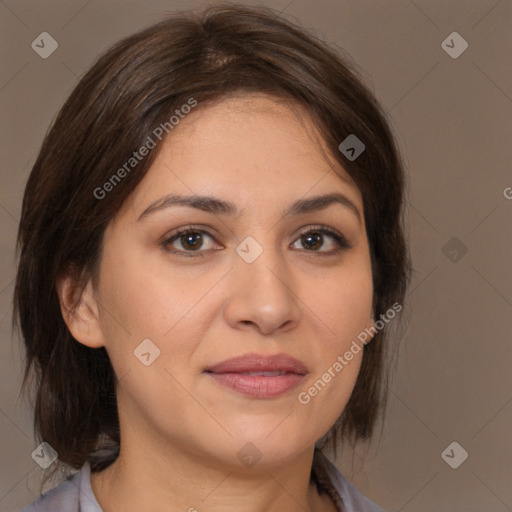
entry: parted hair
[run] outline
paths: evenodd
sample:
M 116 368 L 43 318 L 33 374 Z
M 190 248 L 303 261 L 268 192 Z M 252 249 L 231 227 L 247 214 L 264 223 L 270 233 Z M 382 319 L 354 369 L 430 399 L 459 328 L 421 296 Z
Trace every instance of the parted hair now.
M 349 173 L 362 194 L 372 268 L 374 318 L 378 319 L 396 302 L 403 304 L 411 268 L 404 227 L 404 213 L 406 176 L 398 148 L 385 113 L 353 62 L 346 53 L 268 8 L 223 3 L 206 9 L 175 14 L 124 39 L 103 53 L 72 91 L 47 134 L 28 179 L 24 194 L 18 236 L 18 262 L 14 296 L 14 324 L 19 328 L 26 355 L 23 389 L 34 399 L 36 437 L 55 448 L 62 467 L 78 469 L 88 460 L 94 473 L 114 462 L 121 437 L 116 399 L 116 378 L 105 348 L 88 348 L 73 338 L 62 317 L 56 286 L 58 277 L 70 272 L 81 283 L 94 274 L 99 263 L 104 229 L 143 178 L 158 153 L 159 144 L 102 199 L 96 191 L 145 143 L 156 128 L 167 122 L 177 108 L 194 98 L 198 110 L 217 100 L 244 93 L 264 93 L 302 105 L 310 115 L 332 157 Z M 385 406 L 390 338 L 387 325 L 364 347 L 361 368 L 353 392 L 342 414 L 323 439 L 323 445 L 336 449 L 337 441 L 369 440 Z M 365 150 L 355 159 L 348 159 L 338 146 L 352 133 L 365 144 Z

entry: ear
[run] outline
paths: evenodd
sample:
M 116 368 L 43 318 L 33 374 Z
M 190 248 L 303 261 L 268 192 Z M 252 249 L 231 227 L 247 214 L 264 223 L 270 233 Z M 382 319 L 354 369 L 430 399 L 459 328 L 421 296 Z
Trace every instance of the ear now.
M 61 311 L 64 321 L 73 337 L 82 344 L 92 348 L 98 348 L 104 345 L 104 341 L 103 334 L 100 328 L 98 304 L 94 297 L 92 280 L 90 279 L 84 284 L 74 277 L 72 272 L 68 272 L 58 279 L 56 285 Z

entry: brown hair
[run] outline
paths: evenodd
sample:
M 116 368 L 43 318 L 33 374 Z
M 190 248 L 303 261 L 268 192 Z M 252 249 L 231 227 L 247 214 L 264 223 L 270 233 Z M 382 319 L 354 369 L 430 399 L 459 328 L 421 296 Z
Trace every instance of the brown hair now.
M 35 428 L 40 438 L 57 450 L 61 462 L 77 470 L 88 460 L 94 472 L 108 466 L 116 457 L 94 457 L 94 451 L 109 443 L 118 444 L 120 437 L 115 391 L 115 376 L 105 349 L 91 349 L 74 340 L 63 320 L 56 290 L 57 277 L 72 270 L 79 280 L 94 274 L 99 257 L 104 229 L 149 169 L 160 148 L 155 148 L 130 171 L 123 173 L 122 183 L 111 182 L 107 199 L 99 198 L 98 191 L 147 141 L 157 126 L 168 126 L 175 109 L 194 100 L 202 107 L 209 102 L 245 92 L 262 92 L 297 102 L 307 109 L 334 158 L 348 171 L 362 194 L 372 265 L 374 291 L 373 306 L 376 320 L 396 302 L 402 304 L 409 279 L 410 263 L 403 230 L 404 174 L 398 151 L 383 111 L 351 62 L 316 37 L 267 9 L 226 4 L 176 15 L 124 39 L 107 51 L 82 78 L 60 111 L 45 139 L 26 186 L 18 237 L 19 262 L 14 297 L 14 318 L 18 320 L 26 347 L 25 390 L 31 375 L 35 377 Z M 387 329 L 382 329 L 365 348 L 361 368 L 353 393 L 344 411 L 325 439 L 336 450 L 336 439 L 369 439 L 385 399 Z M 337 147 L 351 133 L 366 144 L 364 151 L 355 161 L 345 157 Z

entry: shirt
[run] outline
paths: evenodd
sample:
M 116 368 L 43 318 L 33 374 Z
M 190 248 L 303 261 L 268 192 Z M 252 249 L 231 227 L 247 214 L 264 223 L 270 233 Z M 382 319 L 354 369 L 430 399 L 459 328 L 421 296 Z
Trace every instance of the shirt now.
M 48 491 L 21 512 L 103 512 L 91 488 L 89 463 L 85 463 L 81 470 L 56 487 Z M 314 457 L 313 466 L 313 472 L 321 493 L 327 493 L 333 500 L 339 512 L 386 512 L 360 493 L 321 452 L 317 450 Z

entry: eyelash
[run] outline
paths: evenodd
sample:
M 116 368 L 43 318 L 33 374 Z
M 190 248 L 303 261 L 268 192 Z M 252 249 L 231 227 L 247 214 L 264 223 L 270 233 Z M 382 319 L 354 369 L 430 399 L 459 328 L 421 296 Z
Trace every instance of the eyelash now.
M 323 225 L 313 225 L 300 232 L 297 238 L 293 243 L 294 244 L 303 236 L 309 233 L 317 233 L 330 236 L 335 240 L 338 245 L 336 249 L 326 252 L 304 249 L 304 251 L 312 253 L 317 253 L 322 256 L 333 256 L 342 251 L 352 248 L 343 235 L 337 231 Z M 176 250 L 170 247 L 173 242 L 177 240 L 182 236 L 192 233 L 206 235 L 214 240 L 216 239 L 211 233 L 203 229 L 192 226 L 187 226 L 176 231 L 162 241 L 162 245 L 165 250 L 176 255 L 182 255 L 185 257 L 203 257 L 206 251 L 196 250 L 198 251 L 188 250 Z

